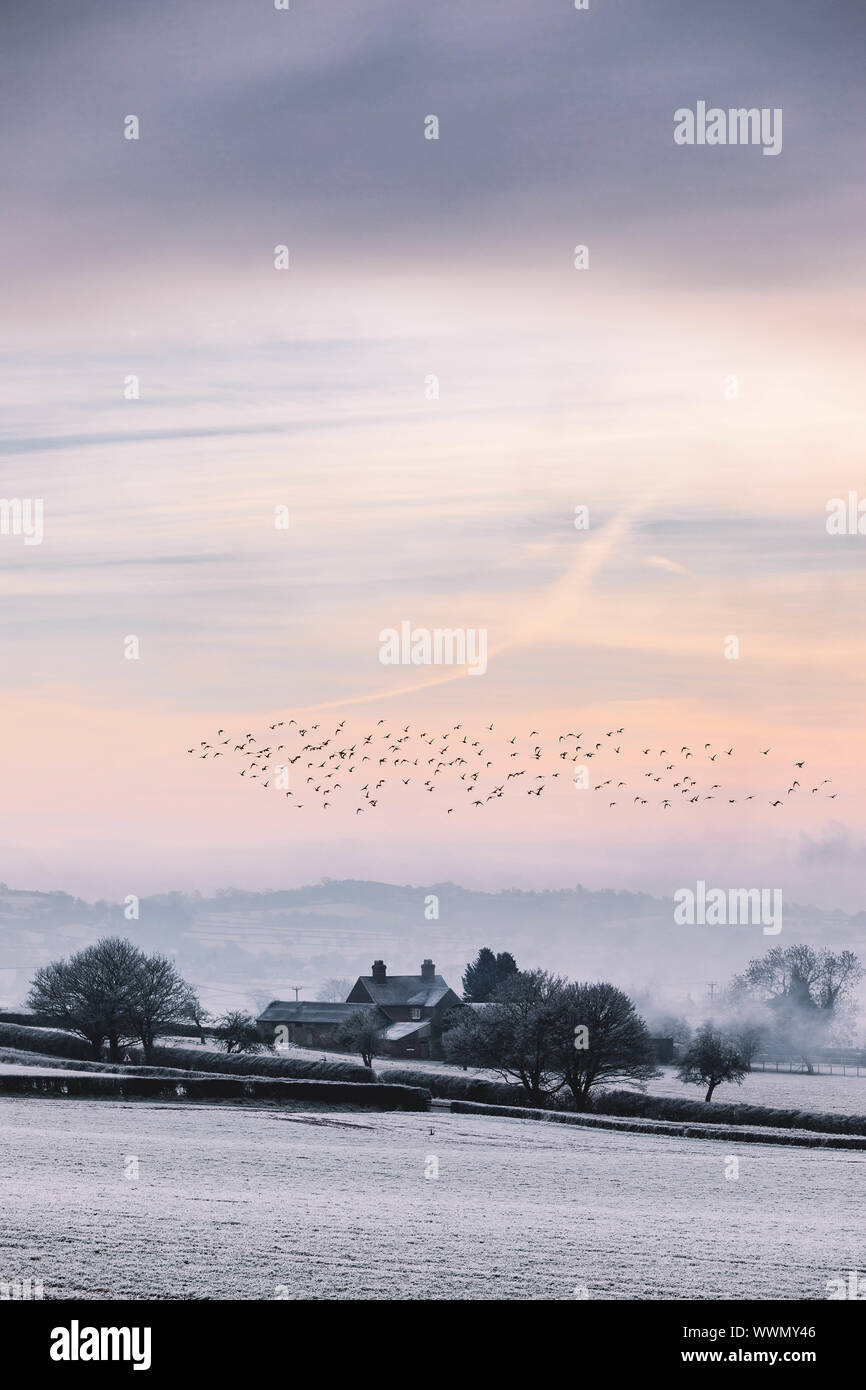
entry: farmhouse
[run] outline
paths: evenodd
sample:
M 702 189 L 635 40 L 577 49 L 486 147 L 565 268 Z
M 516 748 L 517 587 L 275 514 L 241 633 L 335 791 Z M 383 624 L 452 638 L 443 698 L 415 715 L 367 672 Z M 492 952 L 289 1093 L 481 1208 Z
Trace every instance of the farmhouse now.
M 425 959 L 419 975 L 388 976 L 385 963 L 380 960 L 373 962 L 371 975 L 358 977 L 345 1003 L 273 1001 L 257 1020 L 263 1034 L 272 1040 L 276 1028 L 282 1024 L 288 1031 L 288 1040 L 295 1045 L 335 1049 L 340 1028 L 348 1016 L 360 1009 L 369 1010 L 379 1025 L 379 1052 L 384 1055 L 428 1058 L 441 1056 L 441 1040 L 444 1016 L 462 1002 L 441 976 L 437 975 L 432 960 Z
M 345 1003 L 336 1003 L 301 1001 L 292 1002 L 275 1000 L 271 1002 L 257 1021 L 260 1031 L 269 1041 L 274 1042 L 276 1028 L 282 1026 L 286 1028 L 289 1041 L 292 1045 L 325 1049 L 335 1048 L 337 1034 L 344 1021 L 359 1007 Z M 367 1005 L 371 1012 L 378 1014 L 373 1005 Z

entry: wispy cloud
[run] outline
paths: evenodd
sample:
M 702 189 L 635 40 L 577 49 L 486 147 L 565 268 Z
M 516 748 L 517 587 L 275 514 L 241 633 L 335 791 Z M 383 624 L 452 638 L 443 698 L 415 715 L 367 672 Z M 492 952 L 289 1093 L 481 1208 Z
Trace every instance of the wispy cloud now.
M 660 569 L 667 572 L 683 576 L 688 576 L 692 573 L 686 567 L 666 557 L 658 555 L 652 555 L 645 558 L 645 562 L 648 566 Z

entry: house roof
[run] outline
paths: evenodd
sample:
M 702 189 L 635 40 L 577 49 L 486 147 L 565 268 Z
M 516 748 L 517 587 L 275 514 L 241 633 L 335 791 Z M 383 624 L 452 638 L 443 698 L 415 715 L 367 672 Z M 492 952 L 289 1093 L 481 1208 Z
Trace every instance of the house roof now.
M 362 986 L 373 1002 L 380 1005 L 408 1005 L 433 1008 L 450 992 L 450 987 L 441 975 L 436 974 L 430 982 L 422 979 L 421 975 L 407 976 L 389 976 L 383 981 L 377 981 L 371 976 L 363 976 L 358 978 L 352 992 Z
M 425 1021 L 405 1021 L 394 1023 L 388 1027 L 381 1030 L 379 1036 L 385 1040 L 393 1041 L 402 1039 L 414 1034 L 421 1033 L 424 1029 L 429 1035 L 430 1023 L 428 1019 Z
M 375 1005 L 368 1003 L 334 1003 L 314 1001 L 284 1001 L 276 1000 L 271 1002 L 259 1017 L 258 1023 L 341 1023 L 353 1013 L 361 1009 L 374 1009 Z

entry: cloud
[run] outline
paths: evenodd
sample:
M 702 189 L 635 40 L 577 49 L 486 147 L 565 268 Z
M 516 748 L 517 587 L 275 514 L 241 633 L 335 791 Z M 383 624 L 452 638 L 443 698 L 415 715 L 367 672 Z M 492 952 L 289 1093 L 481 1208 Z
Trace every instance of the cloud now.
M 170 268 L 219 283 L 223 269 L 256 274 L 264 248 L 289 237 L 301 268 L 338 256 L 388 264 L 487 263 L 504 253 L 539 266 L 573 246 L 576 190 L 588 210 L 593 252 L 658 273 L 661 264 L 729 284 L 758 283 L 783 264 L 801 280 L 813 266 L 826 278 L 828 265 L 812 254 L 816 234 L 833 243 L 835 271 L 842 277 L 859 225 L 848 181 L 863 117 L 857 5 L 834 4 L 831 24 L 819 6 L 804 7 L 792 22 L 789 3 L 736 1 L 696 11 L 693 0 L 671 0 L 663 8 L 620 3 L 580 14 L 571 7 L 485 0 L 406 6 L 405 0 L 336 0 L 325 7 L 299 4 L 286 14 L 225 0 L 120 7 L 94 0 L 73 16 L 45 0 L 32 0 L 11 22 L 7 99 L 20 116 L 18 138 L 3 149 L 0 176 L 17 213 L 6 235 L 14 275 L 26 272 L 26 312 L 57 313 L 55 286 L 85 270 L 104 285 L 113 275 L 142 277 L 151 292 L 175 293 Z M 697 97 L 785 106 L 785 156 L 767 162 L 748 149 L 682 150 L 672 145 L 673 111 Z M 140 115 L 141 141 L 122 139 L 124 114 Z M 441 118 L 440 140 L 425 142 L 422 123 L 429 112 Z M 49 231 L 63 211 L 63 256 L 55 256 Z M 825 72 L 832 71 L 836 101 L 825 100 Z
M 279 433 L 285 430 L 285 425 L 264 425 L 246 426 L 239 424 L 228 427 L 184 428 L 146 431 L 134 430 L 89 434 L 10 438 L 0 441 L 0 455 L 14 455 L 27 452 L 37 453 L 94 446 L 205 438 L 240 435 L 257 435 Z
M 689 576 L 693 573 L 678 563 L 663 556 L 655 555 L 646 557 L 645 563 L 649 566 L 661 569 L 668 572 L 684 576 Z

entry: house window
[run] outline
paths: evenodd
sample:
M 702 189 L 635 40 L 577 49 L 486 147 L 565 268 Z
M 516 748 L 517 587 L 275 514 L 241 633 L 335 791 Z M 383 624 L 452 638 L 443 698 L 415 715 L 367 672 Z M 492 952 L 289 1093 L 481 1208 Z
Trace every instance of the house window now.
M 420 1007 L 411 1007 L 411 1020 L 421 1020 L 421 1011 Z

